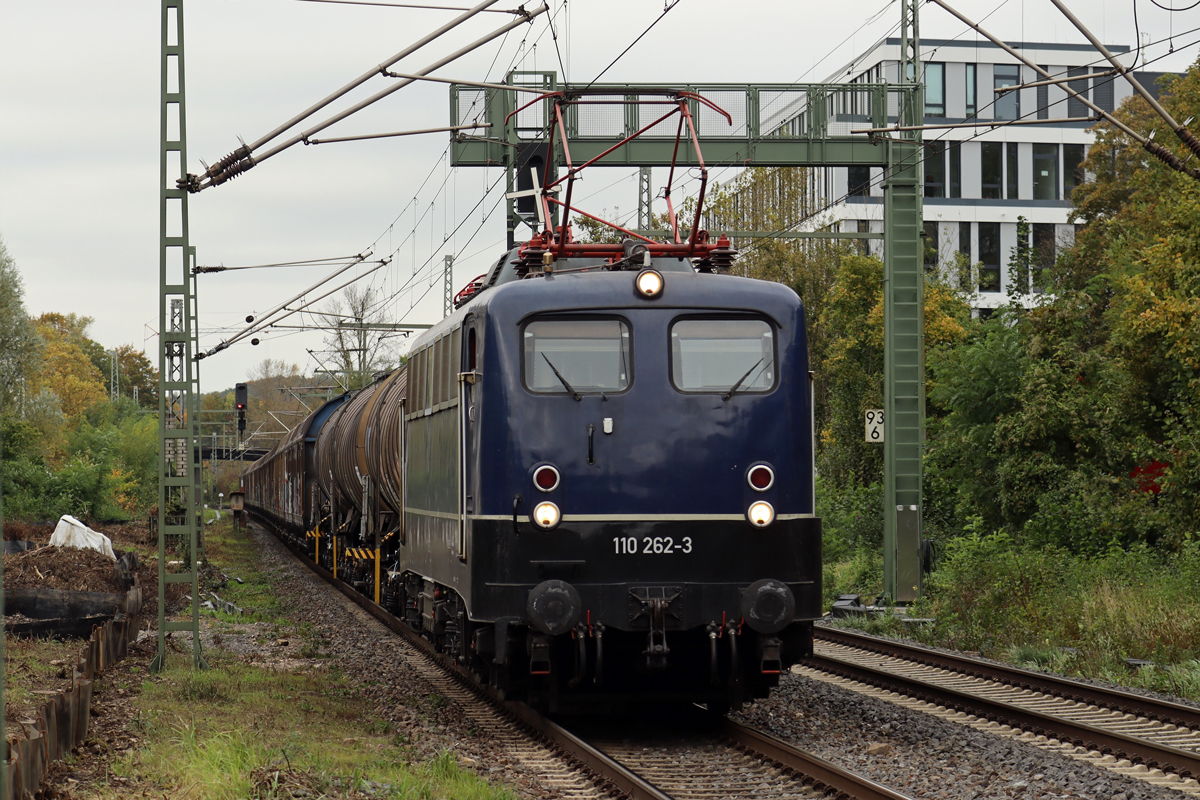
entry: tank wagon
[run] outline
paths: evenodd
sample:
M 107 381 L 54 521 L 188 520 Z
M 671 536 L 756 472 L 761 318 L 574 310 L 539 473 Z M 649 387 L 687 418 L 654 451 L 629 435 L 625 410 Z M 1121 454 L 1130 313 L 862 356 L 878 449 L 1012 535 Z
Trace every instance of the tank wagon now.
M 691 236 L 661 244 L 632 233 L 620 244 L 575 243 L 565 223 L 507 252 L 456 298 L 456 311 L 413 341 L 405 365 L 358 392 L 334 399 L 313 413 L 244 475 L 247 506 L 325 566 L 428 637 L 438 649 L 507 694 L 553 708 L 580 702 L 616 703 L 652 698 L 699 702 L 721 709 L 766 693 L 788 667 L 812 651 L 812 622 L 821 615 L 821 527 L 815 515 L 812 399 L 803 304 L 787 286 L 727 274 L 735 253 L 724 238 L 712 242 L 698 229 L 699 209 Z M 543 176 L 540 218 L 550 220 L 554 183 Z M 688 98 L 671 99 L 686 116 Z

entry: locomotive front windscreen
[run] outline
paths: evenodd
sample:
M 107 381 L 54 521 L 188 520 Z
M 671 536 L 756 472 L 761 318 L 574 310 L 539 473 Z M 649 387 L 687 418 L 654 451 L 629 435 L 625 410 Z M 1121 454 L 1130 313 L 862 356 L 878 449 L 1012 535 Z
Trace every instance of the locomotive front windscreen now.
M 527 388 L 537 393 L 563 393 L 607 391 L 616 392 L 625 390 L 630 385 L 630 334 L 628 324 L 621 319 L 588 319 L 576 320 L 555 319 L 533 321 L 526 325 L 524 332 L 524 378 Z
M 683 319 L 675 322 L 671 329 L 672 357 L 672 380 L 679 390 L 693 392 L 767 392 L 774 386 L 775 370 L 774 338 L 772 328 L 766 321 L 758 319 Z

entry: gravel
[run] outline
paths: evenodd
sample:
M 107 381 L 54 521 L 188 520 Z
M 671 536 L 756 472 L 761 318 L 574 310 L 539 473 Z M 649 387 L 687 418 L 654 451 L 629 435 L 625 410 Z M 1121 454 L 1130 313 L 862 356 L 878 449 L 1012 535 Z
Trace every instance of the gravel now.
M 455 700 L 445 697 L 404 660 L 413 652 L 412 648 L 298 562 L 274 537 L 252 526 L 251 531 L 259 547 L 264 573 L 270 576 L 276 594 L 296 607 L 289 617 L 296 622 L 312 624 L 322 650 L 374 706 L 375 713 L 392 724 L 396 732 L 407 739 L 413 761 L 427 760 L 446 750 L 456 753 L 460 765 L 493 783 L 500 783 L 522 798 L 558 798 L 566 796 L 560 789 L 544 784 L 542 775 L 527 767 L 476 730 Z
M 980 731 L 802 676 L 787 674 L 769 698 L 744 708 L 738 718 L 797 746 L 914 797 L 962 800 L 1085 798 L 1096 800 L 1178 800 L 1183 794 L 1128 777 L 1030 745 Z

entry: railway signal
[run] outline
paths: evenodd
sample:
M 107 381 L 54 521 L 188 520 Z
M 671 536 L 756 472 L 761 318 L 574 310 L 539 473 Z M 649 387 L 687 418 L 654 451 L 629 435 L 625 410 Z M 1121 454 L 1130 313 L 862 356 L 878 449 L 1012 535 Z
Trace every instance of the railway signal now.
M 245 414 L 247 405 L 248 391 L 247 383 L 237 383 L 235 386 L 235 403 L 237 412 L 239 439 L 246 428 L 246 418 Z

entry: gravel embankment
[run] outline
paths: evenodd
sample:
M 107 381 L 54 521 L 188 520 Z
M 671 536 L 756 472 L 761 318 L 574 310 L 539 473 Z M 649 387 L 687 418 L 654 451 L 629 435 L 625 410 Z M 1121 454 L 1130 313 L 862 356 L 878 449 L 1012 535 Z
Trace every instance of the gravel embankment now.
M 1088 798 L 1092 800 L 1179 800 L 1186 795 L 1173 790 L 1150 785 L 1034 746 L 992 735 L 801 676 L 785 675 L 770 698 L 743 709 L 741 719 L 797 746 L 914 797 L 953 800 L 1048 800 L 1052 798 Z M 880 744 L 888 745 L 884 754 L 868 755 L 868 748 Z
M 321 649 L 375 707 L 375 714 L 386 720 L 411 744 L 413 760 L 426 760 L 447 749 L 457 754 L 460 764 L 492 782 L 502 783 L 516 794 L 529 798 L 558 798 L 570 795 L 543 782 L 544 776 L 527 767 L 477 731 L 455 701 L 439 694 L 433 686 L 404 660 L 412 648 L 302 565 L 273 536 L 251 528 L 260 550 L 264 573 L 270 577 L 277 594 L 296 609 L 289 616 L 294 622 L 311 624 L 317 633 Z

